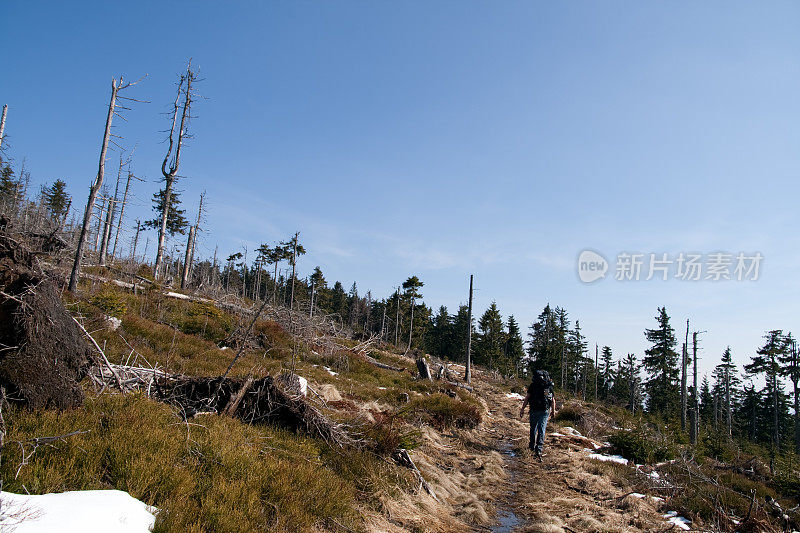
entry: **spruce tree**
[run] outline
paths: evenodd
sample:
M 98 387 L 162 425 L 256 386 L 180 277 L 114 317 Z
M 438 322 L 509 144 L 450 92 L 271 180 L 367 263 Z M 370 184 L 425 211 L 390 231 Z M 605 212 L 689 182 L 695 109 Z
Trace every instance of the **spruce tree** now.
M 779 361 L 781 365 L 781 376 L 789 378 L 793 386 L 794 433 L 795 449 L 795 453 L 800 455 L 800 356 L 797 349 L 796 342 L 791 333 L 788 333 L 785 338 L 786 349 L 783 354 L 779 355 Z
M 505 356 L 511 366 L 514 370 L 515 375 L 521 372 L 524 372 L 523 363 L 523 359 L 525 355 L 521 333 L 519 326 L 514 316 L 510 314 L 507 324 L 507 330 L 505 348 Z
M 614 379 L 614 373 L 613 354 L 611 348 L 608 346 L 604 346 L 601 351 L 601 360 L 599 372 L 600 372 L 600 380 L 599 397 L 604 400 L 608 399 L 610 394 Z
M 724 424 L 726 431 L 730 437 L 733 433 L 733 414 L 737 407 L 740 396 L 741 379 L 739 378 L 737 368 L 733 361 L 730 347 L 728 346 L 723 353 L 721 359 L 721 363 L 715 367 L 713 375 L 715 379 L 714 389 L 713 393 L 719 400 L 719 414 Z
M 167 218 L 166 231 L 171 236 L 178 234 L 183 235 L 188 226 L 188 222 L 184 215 L 186 210 L 180 209 L 181 202 L 179 191 L 173 190 L 170 195 L 170 205 Z M 153 205 L 152 209 L 159 215 L 164 211 L 164 200 L 166 192 L 163 189 L 153 194 Z M 143 222 L 145 227 L 157 229 L 160 228 L 161 221 L 160 217 Z
M 659 327 L 652 329 L 646 329 L 645 334 L 646 339 L 653 344 L 645 353 L 642 363 L 648 377 L 644 385 L 648 400 L 648 412 L 669 416 L 677 414 L 680 403 L 680 392 L 678 384 L 680 372 L 677 353 L 674 349 L 677 343 L 673 329 L 669 323 L 669 318 L 664 307 L 660 307 L 656 318 Z
M 47 187 L 42 187 L 42 198 L 44 206 L 53 220 L 60 220 L 65 217 L 69 208 L 71 201 L 71 197 L 66 191 L 66 183 L 58 178 L 54 183 Z
M 494 301 L 478 321 L 479 333 L 475 348 L 475 362 L 479 364 L 483 364 L 492 369 L 498 369 L 500 361 L 503 355 L 503 349 L 505 342 L 505 336 L 503 320 L 495 302 Z
M 787 339 L 783 334 L 782 330 L 771 330 L 764 335 L 765 343 L 757 352 L 756 356 L 751 357 L 751 363 L 744 366 L 747 373 L 754 375 L 764 374 L 766 382 L 765 391 L 769 394 L 770 408 L 772 416 L 771 425 L 772 430 L 771 440 L 775 448 L 779 448 L 781 439 L 781 417 L 780 410 L 781 406 L 782 386 L 780 379 L 782 369 L 780 364 L 781 358 L 785 357 L 790 348 Z

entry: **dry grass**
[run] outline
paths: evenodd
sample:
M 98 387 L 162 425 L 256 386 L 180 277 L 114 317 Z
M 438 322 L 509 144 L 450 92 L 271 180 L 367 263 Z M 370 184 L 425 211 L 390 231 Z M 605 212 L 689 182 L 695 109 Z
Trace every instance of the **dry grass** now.
M 156 531 L 219 531 L 292 530 L 327 527 L 332 519 L 358 528 L 357 503 L 370 488 L 363 485 L 386 477 L 387 472 L 380 462 L 369 457 L 349 455 L 344 458 L 322 448 L 318 442 L 271 428 L 248 426 L 229 418 L 213 415 L 185 424 L 168 407 L 136 394 L 106 396 L 87 401 L 83 408 L 67 412 L 13 410 L 7 417 L 9 428 L 8 440 L 24 440 L 40 436 L 64 434 L 77 429 L 89 432 L 60 441 L 51 447 L 40 447 L 28 463 L 16 471 L 21 462 L 19 451 L 14 445 L 4 449 L 0 474 L 8 491 L 38 493 L 74 490 L 113 488 L 130 492 L 134 496 L 163 510 L 158 516 Z

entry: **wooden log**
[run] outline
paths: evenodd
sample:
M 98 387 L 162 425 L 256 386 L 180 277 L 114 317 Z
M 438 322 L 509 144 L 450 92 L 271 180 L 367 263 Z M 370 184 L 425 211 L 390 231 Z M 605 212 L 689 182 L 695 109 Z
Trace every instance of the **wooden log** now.
M 236 394 L 232 397 L 223 412 L 224 415 L 233 416 L 246 393 L 254 381 L 253 376 L 249 376 L 245 382 Z
M 428 483 L 426 482 L 421 473 L 409 455 L 407 450 L 403 448 L 399 448 L 392 453 L 392 459 L 398 464 L 412 470 L 416 476 L 424 490 L 436 501 L 440 501 Z
M 406 369 L 402 367 L 397 367 L 390 365 L 382 363 L 369 356 L 364 355 L 365 360 L 369 363 L 379 368 L 390 370 L 398 372 L 404 372 Z

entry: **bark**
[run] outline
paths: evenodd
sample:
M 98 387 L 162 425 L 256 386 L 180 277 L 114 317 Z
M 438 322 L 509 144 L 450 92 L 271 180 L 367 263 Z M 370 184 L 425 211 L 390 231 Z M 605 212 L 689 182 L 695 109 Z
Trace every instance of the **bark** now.
M 116 79 L 112 79 L 112 88 L 104 134 L 101 149 L 98 171 L 96 178 L 91 187 L 84 215 L 84 218 L 79 237 L 68 289 L 73 293 L 77 288 L 80 272 L 81 264 L 86 238 L 90 228 L 91 218 L 97 194 L 102 186 L 105 168 L 106 155 L 109 143 L 111 126 L 116 103 L 116 99 L 118 91 L 118 87 Z

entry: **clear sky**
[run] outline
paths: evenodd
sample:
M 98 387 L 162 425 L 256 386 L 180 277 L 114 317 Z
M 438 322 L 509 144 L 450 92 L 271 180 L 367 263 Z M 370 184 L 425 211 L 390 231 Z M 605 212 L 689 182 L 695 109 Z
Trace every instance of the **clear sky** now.
M 24 159 L 36 185 L 62 177 L 80 204 L 95 173 L 111 77 L 148 78 L 127 94 L 153 103 L 135 105 L 115 127 L 126 146 L 138 145 L 132 169 L 149 182 L 136 185 L 131 220 L 148 216 L 150 195 L 158 189 L 167 111 L 177 76 L 190 56 L 203 77 L 191 131 L 195 136 L 182 155 L 180 187 L 188 213 L 194 212 L 200 191 L 206 190 L 209 210 L 201 244 L 206 257 L 219 245 L 220 255 L 289 237 L 296 230 L 309 251 L 299 264 L 303 275 L 319 264 L 327 277 L 383 297 L 412 273 L 423 279 L 425 302 L 454 308 L 466 300 L 469 273 L 476 274 L 476 308 L 481 312 L 495 299 L 504 317 L 512 313 L 527 327 L 547 302 L 565 307 L 580 322 L 591 344 L 610 345 L 618 355 L 645 349 L 644 328 L 655 326 L 656 308 L 664 304 L 680 332 L 687 316 L 702 334 L 702 370 L 708 370 L 729 343 L 738 362 L 749 361 L 766 329 L 798 330 L 800 240 L 797 235 L 800 157 L 800 6 L 797 2 L 580 2 L 372 2 L 182 1 L 88 2 L 4 0 L 0 5 L 0 102 L 9 104 L 7 151 L 17 165 Z M 613 260 L 625 251 L 676 255 L 681 252 L 759 252 L 764 256 L 758 281 L 614 281 Z M 586 247 L 600 252 L 613 263 L 607 279 L 584 285 L 577 277 L 576 257 Z

